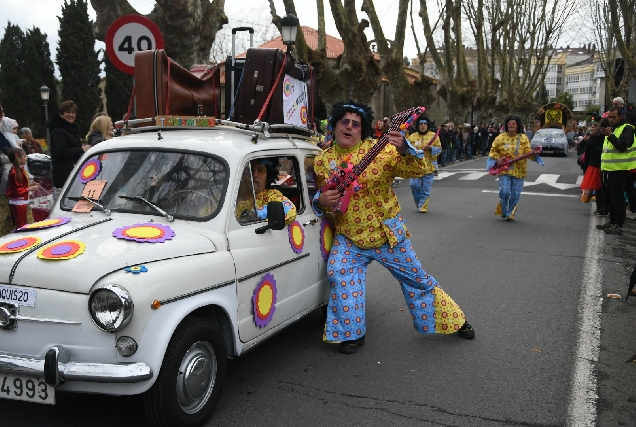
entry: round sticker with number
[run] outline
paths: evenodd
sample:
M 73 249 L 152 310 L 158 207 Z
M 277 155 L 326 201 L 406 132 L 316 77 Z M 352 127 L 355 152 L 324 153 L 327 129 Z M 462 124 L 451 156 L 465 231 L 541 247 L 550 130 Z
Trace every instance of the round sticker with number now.
M 135 53 L 148 50 L 163 49 L 164 45 L 163 38 L 159 29 L 155 23 L 146 17 L 139 15 L 126 15 L 114 21 L 108 28 L 105 41 L 106 45 L 106 51 L 109 59 L 119 70 L 128 74 L 134 75 L 134 61 Z

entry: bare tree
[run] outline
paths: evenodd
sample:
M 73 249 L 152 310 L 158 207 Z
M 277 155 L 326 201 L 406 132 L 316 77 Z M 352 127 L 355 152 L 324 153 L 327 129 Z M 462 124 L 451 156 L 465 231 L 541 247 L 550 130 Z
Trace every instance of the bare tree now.
M 429 105 L 433 102 L 435 97 L 431 92 L 431 88 L 435 81 L 421 72 L 418 79 L 412 82 L 408 79 L 404 66 L 404 45 L 406 33 L 406 21 L 408 14 L 409 0 L 400 0 L 398 7 L 398 18 L 395 29 L 395 37 L 393 41 L 387 40 L 379 20 L 372 0 L 363 0 L 361 10 L 368 15 L 380 56 L 380 67 L 390 83 L 393 102 L 398 110 L 404 110 L 415 105 Z
M 169 56 L 178 63 L 186 68 L 196 63 L 208 63 L 210 51 L 217 32 L 228 20 L 224 12 L 225 0 L 157 0 L 153 11 L 145 16 L 152 20 L 161 30 L 165 43 L 165 49 Z M 104 42 L 107 29 L 115 19 L 127 14 L 137 14 L 138 12 L 131 6 L 127 0 L 91 0 L 91 4 L 97 15 L 94 27 L 94 31 L 97 39 Z
M 315 68 L 317 81 L 317 89 L 320 97 L 328 110 L 339 100 L 352 98 L 364 102 L 369 102 L 372 96 L 380 85 L 381 77 L 381 71 L 373 56 L 364 31 L 370 25 L 366 19 L 359 20 L 355 8 L 355 0 L 329 0 L 332 13 L 337 28 L 344 44 L 344 53 L 339 57 L 334 66 L 330 63 L 326 53 L 326 40 L 324 20 L 324 8 L 322 0 L 317 0 L 319 43 L 318 49 L 314 50 L 309 48 L 301 31 L 298 31 L 296 42 L 296 53 L 299 59 L 306 61 Z M 272 22 L 280 29 L 280 17 L 277 13 L 273 0 L 269 0 Z M 286 12 L 297 15 L 293 0 L 283 0 Z
M 254 28 L 254 46 L 258 46 L 271 40 L 278 36 L 278 29 L 271 23 L 263 23 L 263 21 L 251 20 L 242 21 L 239 23 L 230 19 L 229 24 L 225 26 L 217 32 L 215 40 L 210 51 L 210 62 L 218 64 L 225 61 L 227 57 L 232 55 L 232 28 L 239 27 L 250 27 Z M 239 54 L 245 52 L 249 47 L 248 39 L 237 34 L 235 46 L 235 54 Z M 267 8 L 263 8 L 253 10 L 253 16 L 260 17 L 264 16 L 267 12 Z
M 591 2 L 587 11 L 591 19 L 595 43 L 599 45 L 598 55 L 605 74 L 605 91 L 606 99 L 601 99 L 599 103 L 607 105 L 612 97 L 625 94 L 630 80 L 636 78 L 636 21 L 634 17 L 634 11 L 636 7 L 636 0 L 600 0 L 596 2 Z

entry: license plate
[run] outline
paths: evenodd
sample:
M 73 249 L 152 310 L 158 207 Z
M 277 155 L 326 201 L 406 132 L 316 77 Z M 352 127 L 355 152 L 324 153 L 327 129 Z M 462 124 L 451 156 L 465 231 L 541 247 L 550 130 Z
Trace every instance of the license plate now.
M 54 405 L 56 403 L 55 398 L 55 389 L 47 384 L 42 378 L 35 378 L 0 374 L 0 398 L 4 398 L 14 400 L 19 400 L 37 403 Z
M 7 302 L 23 306 L 34 307 L 36 298 L 36 290 L 11 286 L 0 285 L 0 302 Z

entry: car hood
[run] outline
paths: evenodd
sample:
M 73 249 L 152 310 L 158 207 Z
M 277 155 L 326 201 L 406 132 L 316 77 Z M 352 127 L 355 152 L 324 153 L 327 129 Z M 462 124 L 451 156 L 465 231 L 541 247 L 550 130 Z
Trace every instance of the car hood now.
M 168 223 L 155 222 L 163 227 L 167 226 L 175 233 L 173 238 L 160 243 L 137 242 L 114 237 L 112 232 L 122 227 L 131 226 L 139 222 L 124 223 L 107 219 L 97 220 L 74 219 L 66 224 L 45 229 L 16 232 L 0 238 L 0 251 L 7 242 L 28 237 L 36 237 L 42 240 L 37 249 L 8 254 L 0 254 L 0 283 L 12 285 L 80 293 L 88 293 L 95 282 L 100 278 L 114 271 L 144 263 L 216 251 L 215 246 L 209 238 L 201 234 L 193 224 L 184 221 Z M 74 258 L 65 260 L 51 260 L 38 258 L 38 253 L 49 246 L 70 240 L 83 243 L 85 247 L 84 252 Z

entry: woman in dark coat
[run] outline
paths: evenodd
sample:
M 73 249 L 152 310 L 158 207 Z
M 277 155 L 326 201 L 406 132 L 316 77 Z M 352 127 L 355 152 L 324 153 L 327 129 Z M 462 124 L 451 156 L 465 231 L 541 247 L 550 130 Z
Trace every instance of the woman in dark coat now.
M 60 116 L 52 118 L 47 124 L 50 131 L 51 140 L 50 151 L 52 163 L 54 186 L 59 189 L 61 189 L 76 163 L 82 155 L 91 146 L 83 146 L 79 136 L 79 130 L 75 122 L 77 107 L 73 101 L 68 100 L 61 103 L 59 109 Z

